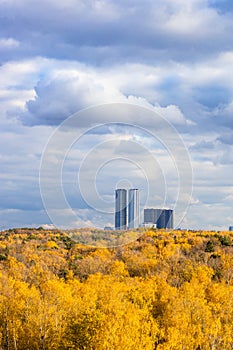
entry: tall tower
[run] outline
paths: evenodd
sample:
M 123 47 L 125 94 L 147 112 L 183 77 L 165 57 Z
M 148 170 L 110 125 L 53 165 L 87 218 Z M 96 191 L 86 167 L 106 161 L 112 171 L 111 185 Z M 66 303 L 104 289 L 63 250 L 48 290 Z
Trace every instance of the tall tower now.
M 140 207 L 139 190 L 137 189 L 131 189 L 129 190 L 128 203 L 128 227 L 131 228 L 138 228 L 140 223 Z
M 127 191 L 124 189 L 119 189 L 115 190 L 115 229 L 119 230 L 123 230 L 127 229 Z

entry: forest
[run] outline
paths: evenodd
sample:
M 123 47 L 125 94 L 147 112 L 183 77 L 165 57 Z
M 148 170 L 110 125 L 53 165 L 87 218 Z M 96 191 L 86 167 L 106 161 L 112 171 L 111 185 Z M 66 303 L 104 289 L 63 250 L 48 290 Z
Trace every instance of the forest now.
M 66 349 L 89 350 L 233 350 L 233 232 L 221 232 L 174 230 L 169 231 L 152 229 L 141 232 L 140 236 L 130 243 L 108 248 L 86 245 L 58 230 L 50 230 L 25 228 L 8 230 L 0 232 L 0 350 L 62 350 Z M 76 236 L 92 235 L 92 229 L 76 231 Z M 108 233 L 100 232 L 101 237 Z

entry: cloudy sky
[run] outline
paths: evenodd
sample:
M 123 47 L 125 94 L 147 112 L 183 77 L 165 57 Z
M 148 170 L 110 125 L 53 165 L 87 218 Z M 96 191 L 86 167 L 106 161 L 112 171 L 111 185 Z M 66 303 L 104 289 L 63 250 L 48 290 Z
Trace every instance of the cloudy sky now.
M 1 163 L 0 210 L 0 228 L 48 225 L 54 224 L 53 211 L 67 225 L 79 227 L 92 226 L 100 227 L 113 224 L 114 192 L 115 187 L 138 187 L 141 191 L 141 207 L 170 207 L 177 211 L 176 225 L 184 228 L 226 229 L 233 224 L 233 130 L 233 3 L 229 0 L 123 0 L 116 1 L 110 0 L 42 0 L 38 2 L 30 0 L 0 0 L 0 100 L 0 159 Z M 66 206 L 59 202 L 55 181 L 59 182 L 66 201 Z M 66 129 L 64 122 L 75 113 L 75 118 Z M 69 211 L 76 215 L 69 216 Z M 190 183 L 192 175 L 192 190 Z

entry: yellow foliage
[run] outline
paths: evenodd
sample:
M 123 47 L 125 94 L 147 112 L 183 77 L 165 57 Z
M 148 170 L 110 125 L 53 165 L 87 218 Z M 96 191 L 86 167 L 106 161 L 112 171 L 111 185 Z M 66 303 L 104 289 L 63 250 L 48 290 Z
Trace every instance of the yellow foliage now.
M 0 249 L 2 253 L 0 263 L 0 349 L 7 350 L 132 350 L 232 350 L 233 346 L 233 249 L 231 242 L 233 234 L 229 233 L 176 231 L 154 230 L 144 231 L 141 237 L 128 245 L 109 249 L 103 249 L 74 244 L 68 237 L 57 231 L 26 231 L 18 229 L 12 233 L 1 237 Z M 205 249 L 211 240 L 211 249 Z
M 58 249 L 58 247 L 56 243 L 57 242 L 51 241 L 47 241 L 45 245 L 46 248 L 57 249 Z

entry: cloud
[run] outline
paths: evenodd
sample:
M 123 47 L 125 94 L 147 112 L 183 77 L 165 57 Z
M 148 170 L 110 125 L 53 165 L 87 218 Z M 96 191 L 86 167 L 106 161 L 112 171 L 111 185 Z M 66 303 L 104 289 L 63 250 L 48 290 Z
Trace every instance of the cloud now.
M 81 109 L 98 104 L 115 102 L 134 103 L 149 108 L 162 115 L 177 127 L 179 131 L 191 134 L 204 134 L 208 123 L 208 133 L 216 133 L 216 128 L 220 127 L 223 134 L 232 127 L 231 108 L 231 103 L 233 92 L 233 85 L 228 73 L 232 64 L 232 55 L 228 53 L 217 57 L 209 61 L 205 61 L 198 65 L 178 65 L 174 63 L 167 66 L 161 65 L 161 67 L 130 64 L 111 67 L 95 67 L 73 62 L 69 64 L 65 60 L 66 68 L 59 61 L 51 60 L 37 64 L 38 74 L 44 77 L 36 82 L 35 89 L 30 92 L 33 97 L 25 102 L 25 109 L 19 113 L 19 119 L 27 126 L 39 125 L 58 125 L 69 116 Z M 133 74 L 135 78 L 131 79 Z
M 118 89 L 114 83 L 114 79 L 110 82 L 111 71 L 107 74 L 105 71 L 105 77 L 102 77 L 102 72 L 82 66 L 78 69 L 57 70 L 52 73 L 51 77 L 38 82 L 35 88 L 35 97 L 26 102 L 26 110 L 21 114 L 20 118 L 25 125 L 33 126 L 34 125 L 58 125 L 64 120 L 74 113 L 84 108 L 95 105 L 117 102 L 122 103 L 132 103 L 147 107 L 162 115 L 168 120 L 176 125 L 182 125 L 186 123 L 185 117 L 180 110 L 178 106 L 174 105 L 170 105 L 162 107 L 157 104 L 153 105 L 144 98 L 131 95 L 126 95 Z M 108 121 L 108 116 L 103 116 L 102 120 Z
M 0 141 L 2 221 L 8 225 L 43 224 L 50 221 L 42 211 L 39 189 L 38 173 L 40 157 L 51 133 L 63 120 L 76 111 L 97 104 L 116 102 L 136 104 L 150 109 L 162 115 L 173 124 L 189 149 L 194 173 L 195 202 L 188 217 L 189 226 L 219 227 L 225 227 L 225 219 L 214 216 L 215 210 L 226 215 L 227 224 L 233 221 L 227 193 L 232 187 L 232 147 L 233 77 L 232 73 L 233 55 L 232 47 L 233 43 L 232 33 L 233 19 L 232 2 L 225 0 L 190 0 L 126 1 L 68 0 L 64 2 L 45 0 L 36 3 L 31 0 L 9 1 L 0 3 L 1 23 L 0 51 L 1 55 L 0 112 Z M 112 150 L 117 154 L 133 157 L 136 161 L 144 154 L 126 144 L 128 140 L 143 145 L 154 152 L 159 165 L 156 174 L 159 174 L 159 166 L 164 171 L 169 183 L 168 201 L 172 204 L 176 195 L 177 180 L 174 176 L 175 172 L 161 148 L 148 137 L 119 125 L 92 130 L 79 144 L 65 164 L 65 189 L 69 203 L 78 210 L 76 224 L 104 226 L 105 222 L 111 223 L 113 218 L 95 214 L 87 205 L 76 188 L 77 182 L 76 171 L 82 160 L 96 143 L 109 141 L 115 136 L 119 142 Z M 120 176 L 110 164 L 104 167 L 98 180 L 99 189 L 104 199 L 111 201 L 111 194 Z M 127 166 L 121 175 L 138 181 L 137 186 L 145 187 L 137 170 L 133 166 L 127 175 Z M 160 197 L 155 186 L 150 205 L 158 203 Z M 103 147 L 103 153 L 107 159 L 112 157 L 108 147 Z M 128 116 L 120 122 L 133 122 L 133 116 Z M 89 126 L 93 120 L 87 119 L 81 127 Z M 145 127 L 152 127 L 146 117 L 143 121 Z M 101 115 L 101 121 L 109 121 L 108 115 Z M 145 166 L 149 167 L 150 163 L 145 154 Z M 95 165 L 98 159 L 94 159 L 91 165 Z M 90 184 L 92 178 L 86 177 Z
M 28 210 L 22 209 L 24 210 L 16 209 L 6 209 L 4 210 L 0 210 L 0 223 L 1 221 L 0 230 L 2 230 L 7 229 L 15 227 L 19 228 L 20 227 L 37 227 L 49 222 L 49 219 L 45 211 L 41 210 L 35 211 L 37 210 L 33 210 L 27 209 Z
M 220 126 L 224 126 L 232 130 L 233 128 L 233 120 L 232 116 L 233 112 L 233 101 L 230 102 L 230 103 L 226 105 L 220 106 L 216 109 L 215 114 L 215 123 Z
M 216 9 L 221 13 L 229 13 L 233 12 L 233 5 L 231 0 L 210 0 L 209 2 L 211 6 Z
M 16 40 L 12 38 L 4 38 L 0 39 L 0 50 L 3 49 L 9 49 L 16 48 L 20 45 L 19 41 Z
M 102 83 L 100 79 L 96 78 L 94 74 L 87 73 L 80 71 L 68 71 L 70 70 L 62 72 L 49 81 L 39 81 L 35 89 L 36 96 L 33 100 L 29 100 L 26 104 L 27 112 L 22 115 L 22 119 L 25 124 L 30 125 L 46 124 L 49 125 L 58 125 L 65 119 L 79 110 L 91 105 L 93 105 L 115 100 L 121 101 L 124 97 L 117 90 L 110 86 Z
M 224 144 L 233 146 L 233 143 L 232 132 L 228 133 L 227 133 L 219 137 L 218 138 L 217 140 Z
M 1 3 L 0 12 L 4 14 L 1 27 L 4 37 L 9 37 L 20 43 L 20 47 L 15 49 L 15 57 L 42 56 L 54 58 L 77 60 L 94 64 L 107 62 L 110 66 L 114 62 L 151 62 L 165 60 L 168 54 L 170 59 L 181 61 L 191 61 L 207 55 L 212 55 L 219 52 L 219 46 L 226 49 L 232 46 L 232 17 L 219 12 L 214 6 L 210 7 L 208 1 L 176 1 L 164 0 L 140 2 L 95 0 L 85 1 L 68 1 L 64 4 L 52 0 L 48 1 L 43 0 L 36 4 L 31 0 L 17 1 L 17 5 L 11 1 Z

